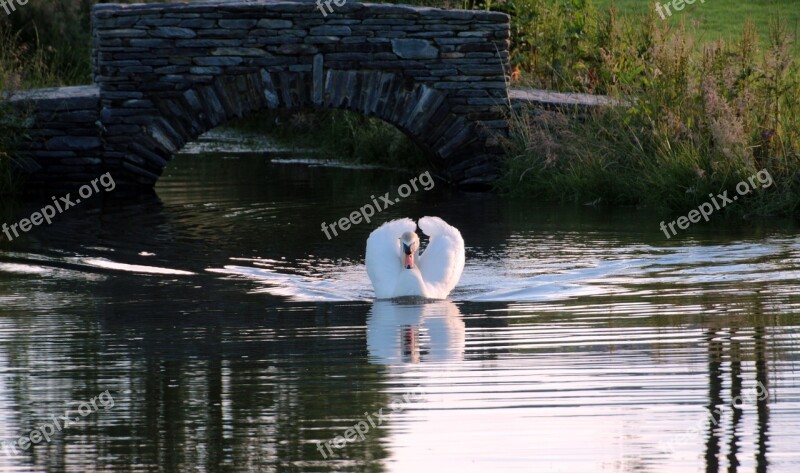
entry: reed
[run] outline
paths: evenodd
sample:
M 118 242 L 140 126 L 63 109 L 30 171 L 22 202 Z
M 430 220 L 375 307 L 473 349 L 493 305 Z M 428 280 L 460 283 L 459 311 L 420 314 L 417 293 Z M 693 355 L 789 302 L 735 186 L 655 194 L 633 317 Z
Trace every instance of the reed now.
M 513 195 L 552 200 L 644 206 L 682 214 L 708 198 L 708 194 L 731 189 L 737 182 L 761 169 L 768 169 L 777 184 L 726 208 L 726 212 L 741 215 L 798 215 L 800 199 L 800 71 L 790 50 L 791 36 L 785 24 L 774 22 L 770 27 L 768 47 L 761 49 L 754 24 L 748 21 L 736 43 L 716 42 L 699 44 L 683 22 L 677 29 L 649 18 L 619 19 L 611 9 L 596 24 L 603 29 L 602 62 L 596 64 L 598 87 L 625 101 L 628 105 L 593 111 L 588 116 L 576 117 L 528 109 L 513 113 L 507 172 L 499 188 Z

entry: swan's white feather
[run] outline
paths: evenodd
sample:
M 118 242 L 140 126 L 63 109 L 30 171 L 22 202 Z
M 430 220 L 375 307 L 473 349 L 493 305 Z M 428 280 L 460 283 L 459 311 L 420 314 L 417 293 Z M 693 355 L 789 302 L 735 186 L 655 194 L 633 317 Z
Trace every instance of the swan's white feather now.
M 419 227 L 430 239 L 429 243 L 422 255 L 420 255 L 418 264 L 424 280 L 430 291 L 438 295 L 444 295 L 435 298 L 445 298 L 457 284 L 463 271 L 465 263 L 465 248 L 463 238 L 458 230 L 437 217 L 424 217 L 419 220 Z
M 406 232 L 414 232 L 417 224 L 409 218 L 403 218 L 385 223 L 371 233 L 367 241 L 366 256 L 366 262 L 367 272 L 374 288 L 376 298 L 381 299 L 396 297 L 394 293 L 399 271 L 390 271 L 390 269 L 399 266 L 401 259 L 400 236 Z
M 420 220 L 419 225 L 423 232 L 430 237 L 430 242 L 422 255 L 417 251 L 415 258 L 416 267 L 409 270 L 402 266 L 402 254 L 399 239 L 404 232 L 415 232 L 416 224 L 408 218 L 387 222 L 371 233 L 367 241 L 366 258 L 367 272 L 374 288 L 376 299 L 382 299 L 409 296 L 419 296 L 432 299 L 445 299 L 458 282 L 464 267 L 464 242 L 459 231 L 437 217 L 425 217 Z

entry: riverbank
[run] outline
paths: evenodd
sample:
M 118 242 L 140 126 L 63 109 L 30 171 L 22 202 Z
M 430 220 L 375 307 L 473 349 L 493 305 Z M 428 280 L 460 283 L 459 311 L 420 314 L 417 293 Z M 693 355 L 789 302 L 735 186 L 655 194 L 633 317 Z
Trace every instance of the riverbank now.
M 510 110 L 512 135 L 506 144 L 509 151 L 505 172 L 496 189 L 517 198 L 597 204 L 641 206 L 679 214 L 697 206 L 711 193 L 720 192 L 765 168 L 775 180 L 775 185 L 754 193 L 727 211 L 741 215 L 796 215 L 800 206 L 800 113 L 800 73 L 796 61 L 795 31 L 780 22 L 766 28 L 764 14 L 757 18 L 761 32 L 754 23 L 741 24 L 739 40 L 703 42 L 702 25 L 690 27 L 691 11 L 683 12 L 682 22 L 660 20 L 655 11 L 639 13 L 585 2 L 513 0 L 491 6 L 512 15 L 511 57 L 513 86 L 607 95 L 627 105 L 565 115 L 536 108 Z M 69 55 L 89 50 L 88 13 L 91 1 L 75 2 L 60 0 L 49 6 L 37 6 L 0 24 L 0 32 L 9 46 L 0 56 L 0 87 L 8 89 L 79 83 L 89 80 L 88 54 L 79 53 L 71 62 Z M 268 132 L 285 144 L 304 147 L 319 142 L 326 154 L 358 162 L 419 169 L 427 165 L 419 150 L 398 130 L 380 121 L 338 111 L 314 113 L 267 113 L 252 117 L 237 125 Z M 15 138 L 23 133 L 2 127 L 0 141 L 0 172 L 7 176 Z M 30 24 L 22 25 L 21 20 L 54 27 L 42 36 L 31 36 Z M 487 5 L 472 1 L 471 6 L 483 8 Z M 60 28 L 71 30 L 55 37 Z
M 20 177 L 14 169 L 14 161 L 16 157 L 16 151 L 20 142 L 25 136 L 25 130 L 27 126 L 26 119 L 11 112 L 11 107 L 0 98 L 0 196 L 14 194 L 19 190 L 21 182 Z
M 775 185 L 752 193 L 724 211 L 739 216 L 768 215 L 797 215 L 800 210 L 800 107 L 800 71 L 794 54 L 793 34 L 786 24 L 777 22 L 768 28 L 768 46 L 762 47 L 755 24 L 747 22 L 736 42 L 700 42 L 684 21 L 677 29 L 651 14 L 618 16 L 613 10 L 596 9 L 587 4 L 581 12 L 562 13 L 563 22 L 581 26 L 577 41 L 560 49 L 562 56 L 549 59 L 561 69 L 549 71 L 522 50 L 516 50 L 516 66 L 527 68 L 522 80 L 541 86 L 609 94 L 628 105 L 600 109 L 576 116 L 528 109 L 515 113 L 506 170 L 499 189 L 514 196 L 581 203 L 641 206 L 680 215 L 708 200 L 708 194 L 732 190 L 736 184 L 764 168 L 774 177 Z M 596 55 L 584 55 L 580 52 L 596 51 Z

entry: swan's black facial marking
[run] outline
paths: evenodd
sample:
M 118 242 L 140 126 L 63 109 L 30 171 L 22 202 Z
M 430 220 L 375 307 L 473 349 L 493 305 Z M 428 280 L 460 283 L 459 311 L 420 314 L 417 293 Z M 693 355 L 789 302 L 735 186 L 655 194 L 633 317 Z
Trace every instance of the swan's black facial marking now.
M 402 267 L 409 270 L 414 269 L 414 254 L 418 248 L 419 242 L 415 237 L 417 236 L 411 232 L 406 232 L 400 237 L 402 261 L 403 259 Z

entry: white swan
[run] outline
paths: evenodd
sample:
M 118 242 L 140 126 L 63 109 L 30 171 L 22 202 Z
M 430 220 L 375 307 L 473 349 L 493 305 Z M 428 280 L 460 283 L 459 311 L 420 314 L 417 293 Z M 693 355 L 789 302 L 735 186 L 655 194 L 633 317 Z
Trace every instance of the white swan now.
M 377 300 L 407 296 L 419 296 L 430 299 L 445 299 L 458 282 L 464 267 L 465 261 L 464 241 L 459 231 L 437 217 L 424 217 L 419 220 L 419 228 L 430 237 L 430 241 L 422 255 L 419 254 L 419 239 L 415 232 L 417 225 L 413 220 L 406 218 L 387 222 L 372 232 L 367 240 L 366 257 L 367 272 L 372 283 Z

